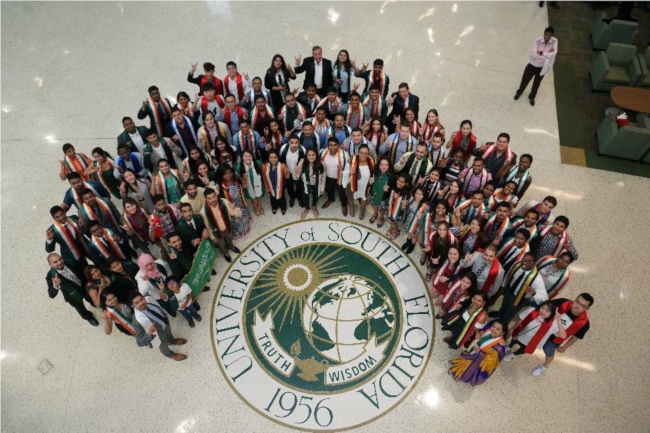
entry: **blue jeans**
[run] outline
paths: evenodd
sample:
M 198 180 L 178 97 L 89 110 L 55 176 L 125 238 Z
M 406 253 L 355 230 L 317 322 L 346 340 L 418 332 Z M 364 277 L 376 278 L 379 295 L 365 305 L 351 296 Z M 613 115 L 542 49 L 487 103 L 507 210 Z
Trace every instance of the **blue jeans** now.
M 184 318 L 188 320 L 188 321 L 193 317 L 197 315 L 196 302 L 195 302 L 191 304 L 185 309 L 180 309 L 178 310 Z

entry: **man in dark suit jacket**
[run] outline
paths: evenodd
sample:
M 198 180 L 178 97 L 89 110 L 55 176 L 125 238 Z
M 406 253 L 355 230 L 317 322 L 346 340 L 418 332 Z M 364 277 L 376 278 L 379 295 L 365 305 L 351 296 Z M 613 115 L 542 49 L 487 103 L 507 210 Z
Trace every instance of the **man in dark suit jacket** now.
M 419 110 L 419 97 L 411 93 L 407 83 L 400 83 L 398 92 L 392 94 L 387 100 L 387 104 L 392 106 L 392 110 L 386 120 L 386 125 L 389 134 L 393 133 L 396 129 L 396 125 L 393 121 L 395 116 L 400 116 L 400 120 L 403 121 L 406 108 L 412 108 L 415 112 L 416 119 L 418 118 Z
M 315 84 L 310 83 L 305 86 L 305 91 L 299 93 L 296 98 L 299 103 L 303 105 L 307 113 L 307 117 L 310 118 L 315 116 L 315 112 L 318 105 L 319 100 L 317 94 L 317 89 Z
M 182 219 L 178 222 L 177 231 L 181 238 L 184 244 L 188 245 L 192 250 L 192 254 L 194 254 L 202 240 L 209 238 L 209 233 L 201 216 L 193 213 L 192 206 L 188 203 L 181 203 L 179 208 L 181 213 Z
M 50 298 L 55 298 L 60 291 L 65 301 L 75 308 L 81 317 L 93 326 L 100 325 L 91 312 L 87 310 L 83 302 L 84 298 L 92 305 L 92 301 L 84 288 L 85 282 L 82 274 L 77 273 L 66 265 L 60 255 L 56 253 L 52 253 L 48 255 L 48 263 L 51 267 L 46 277 L 46 281 L 48 286 L 48 293 Z
M 316 85 L 318 94 L 322 97 L 326 96 L 327 89 L 334 85 L 332 63 L 331 61 L 322 57 L 322 49 L 318 46 L 314 46 L 312 49 L 312 57 L 307 57 L 300 64 L 300 56 L 295 58 L 295 66 L 294 71 L 297 75 L 306 72 L 303 88 L 306 88 L 309 83 L 313 83 Z
M 195 252 L 189 249 L 183 241 L 179 233 L 175 232 L 171 232 L 166 237 L 167 242 L 170 249 L 168 261 L 175 277 L 180 281 L 190 273 L 195 256 Z M 205 285 L 202 291 L 206 292 L 210 290 L 210 286 Z M 212 269 L 211 274 L 216 276 L 216 271 Z
M 58 243 L 60 247 L 60 252 L 66 265 L 80 275 L 88 264 L 89 252 L 79 224 L 79 219 L 75 216 L 68 217 L 63 209 L 59 206 L 54 206 L 50 209 L 50 213 L 54 220 L 53 224 L 46 231 L 46 237 L 45 252 L 50 253 L 54 253 Z
M 142 153 L 142 149 L 147 142 L 147 136 L 148 128 L 144 126 L 136 126 L 131 117 L 124 117 L 122 121 L 125 130 L 117 137 L 118 146 L 122 144 L 129 144 L 131 152 L 137 152 Z M 137 138 L 136 133 L 140 136 L 141 142 Z M 135 142 L 133 137 L 131 135 L 135 136 Z

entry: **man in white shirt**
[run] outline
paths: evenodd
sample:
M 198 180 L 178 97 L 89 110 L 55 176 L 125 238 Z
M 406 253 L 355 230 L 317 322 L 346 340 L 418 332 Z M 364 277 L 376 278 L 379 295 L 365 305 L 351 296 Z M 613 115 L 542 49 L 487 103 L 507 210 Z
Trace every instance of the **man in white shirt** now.
M 122 173 L 124 169 L 131 169 L 138 175 L 144 177 L 149 176 L 149 172 L 145 166 L 142 154 L 138 152 L 131 152 L 129 146 L 126 144 L 120 144 L 118 147 L 118 157 L 115 162 Z
M 124 117 L 122 121 L 124 130 L 118 137 L 118 145 L 128 143 L 132 147 L 132 151 L 142 152 L 142 150 L 146 143 L 146 137 L 148 130 L 148 128 L 144 126 L 136 126 L 131 117 Z
M 352 129 L 350 137 L 346 138 L 343 142 L 342 149 L 348 152 L 351 157 L 357 154 L 360 146 L 364 145 L 368 146 L 369 150 L 369 154 L 376 163 L 377 159 L 377 155 L 375 147 L 371 145 L 363 135 L 361 128 Z
M 504 295 L 502 305 L 498 313 L 494 312 L 490 313 L 490 317 L 498 317 L 506 323 L 509 323 L 519 312 L 523 308 L 529 306 L 532 300 L 538 305 L 549 299 L 548 298 L 544 282 L 535 265 L 536 257 L 531 253 L 527 253 L 521 260 L 513 266 L 504 281 L 502 287 L 504 290 Z
M 175 338 L 172 333 L 171 325 L 164 310 L 153 303 L 150 303 L 139 293 L 132 295 L 130 301 L 134 309 L 134 320 L 132 324 L 136 332 L 136 337 L 137 345 L 141 347 L 147 346 L 152 347 L 152 343 L 157 345 L 161 353 L 165 356 L 177 361 L 181 361 L 187 358 L 187 355 L 173 352 L 168 345 L 183 345 L 187 343 L 187 340 L 180 338 Z
M 247 89 L 250 89 L 252 85 L 249 79 L 248 73 L 246 73 L 242 76 L 238 71 L 236 63 L 232 61 L 229 61 L 226 66 L 228 73 L 228 75 L 223 79 L 225 95 L 230 94 L 234 95 L 237 103 L 239 103 L 244 97 Z
M 348 199 L 346 190 L 349 180 L 350 158 L 346 151 L 342 150 L 339 145 L 339 141 L 334 137 L 330 137 L 328 141 L 328 147 L 322 151 L 321 158 L 325 171 L 326 177 L 325 190 L 327 194 L 327 200 L 322 207 L 324 209 L 330 206 L 334 201 L 335 190 L 337 191 L 341 202 L 343 215 L 347 217 L 348 211 Z
M 301 65 L 301 56 L 295 57 L 295 64 L 294 73 L 299 74 L 306 72 L 304 87 L 311 83 L 315 84 L 317 88 L 317 92 L 320 97 L 324 97 L 329 87 L 334 86 L 332 64 L 330 60 L 323 58 L 322 53 L 322 48 L 315 45 L 312 49 L 312 56 L 304 59 Z
M 545 29 L 543 36 L 535 40 L 531 47 L 529 63 L 526 65 L 519 88 L 514 96 L 514 100 L 518 100 L 521 95 L 525 90 L 531 79 L 534 79 L 529 99 L 531 106 L 535 106 L 535 98 L 539 87 L 543 78 L 547 71 L 551 69 L 558 49 L 558 40 L 553 36 L 554 32 L 554 27 L 550 26 Z
M 503 268 L 496 257 L 497 249 L 494 245 L 488 245 L 482 253 L 478 252 L 467 254 L 461 264 L 462 268 L 468 268 L 477 276 L 477 289 L 488 294 L 488 298 L 492 297 L 498 290 L 501 287 L 504 276 L 504 272 Z

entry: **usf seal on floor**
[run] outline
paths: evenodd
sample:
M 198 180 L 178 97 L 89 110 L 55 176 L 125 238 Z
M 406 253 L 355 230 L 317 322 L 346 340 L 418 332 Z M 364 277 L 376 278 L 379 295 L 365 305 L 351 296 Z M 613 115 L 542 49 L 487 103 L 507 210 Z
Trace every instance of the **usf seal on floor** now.
M 230 266 L 222 278 L 212 311 L 212 335 L 214 352 L 224 377 L 243 400 L 260 414 L 289 427 L 308 430 L 342 430 L 365 424 L 385 414 L 401 402 L 416 385 L 430 358 L 433 339 L 433 319 L 429 294 L 427 287 L 414 263 L 394 244 L 376 231 L 349 221 L 330 219 L 319 219 L 290 223 L 269 232 L 249 245 Z

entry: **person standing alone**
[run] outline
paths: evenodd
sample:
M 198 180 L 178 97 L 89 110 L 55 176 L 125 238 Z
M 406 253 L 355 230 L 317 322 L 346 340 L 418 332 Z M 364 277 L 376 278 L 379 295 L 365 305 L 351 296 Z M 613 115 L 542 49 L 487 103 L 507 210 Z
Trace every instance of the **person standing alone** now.
M 514 100 L 518 100 L 528 85 L 530 80 L 534 78 L 531 92 L 528 97 L 531 106 L 535 106 L 535 98 L 544 75 L 552 68 L 558 49 L 558 40 L 553 36 L 555 31 L 553 27 L 549 26 L 544 31 L 544 35 L 534 41 L 530 50 L 530 56 L 529 63 L 526 65 L 519 88 L 514 96 Z

